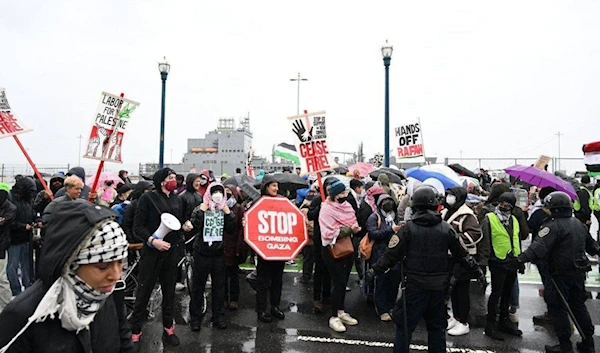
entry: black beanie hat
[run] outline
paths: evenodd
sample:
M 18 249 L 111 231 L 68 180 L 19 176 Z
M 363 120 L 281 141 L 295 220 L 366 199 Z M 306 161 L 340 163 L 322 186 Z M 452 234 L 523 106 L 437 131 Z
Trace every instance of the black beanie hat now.
M 170 168 L 167 167 L 157 170 L 153 176 L 153 181 L 154 185 L 157 190 L 161 190 L 161 185 L 164 180 L 170 175 L 173 174 L 177 174 Z
M 498 202 L 506 202 L 510 204 L 512 208 L 514 208 L 516 204 L 516 198 L 514 194 L 510 192 L 503 192 L 498 199 Z

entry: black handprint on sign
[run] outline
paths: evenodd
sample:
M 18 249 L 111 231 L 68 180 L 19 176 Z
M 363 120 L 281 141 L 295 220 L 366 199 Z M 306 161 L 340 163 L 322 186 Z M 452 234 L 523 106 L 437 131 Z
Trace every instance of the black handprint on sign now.
M 293 131 L 298 137 L 301 142 L 307 142 L 312 140 L 313 136 L 313 128 L 315 127 L 311 127 L 310 131 L 307 133 L 306 129 L 302 120 L 296 120 L 293 124 Z

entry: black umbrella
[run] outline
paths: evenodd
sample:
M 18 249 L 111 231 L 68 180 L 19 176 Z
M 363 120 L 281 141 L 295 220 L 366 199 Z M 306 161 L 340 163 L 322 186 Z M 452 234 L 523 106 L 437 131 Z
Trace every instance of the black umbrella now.
M 334 168 L 334 170 L 337 174 L 344 175 L 347 173 L 348 173 L 348 171 L 347 167 L 341 166 Z
M 371 172 L 369 175 L 372 179 L 376 179 L 380 176 L 378 175 L 384 174 L 388 175 L 388 176 L 390 183 L 401 184 L 403 179 L 407 179 L 406 178 L 402 172 L 402 171 L 391 168 L 383 167 L 384 168 L 377 169 Z
M 308 187 L 308 182 L 301 177 L 296 174 L 290 173 L 280 173 L 276 174 L 271 175 L 279 185 L 279 190 L 291 191 L 295 191 L 299 189 L 303 189 Z M 261 181 L 256 181 L 254 184 L 255 187 L 260 188 Z
M 478 179 L 477 178 L 477 176 L 475 173 L 459 164 L 451 164 L 447 166 L 457 173 L 462 176 L 465 176 Z
M 229 184 L 241 187 L 242 184 L 247 183 L 248 183 L 252 185 L 256 183 L 255 179 L 247 175 L 235 175 L 237 176 L 232 176 L 226 179 L 222 184 L 225 185 L 229 185 Z

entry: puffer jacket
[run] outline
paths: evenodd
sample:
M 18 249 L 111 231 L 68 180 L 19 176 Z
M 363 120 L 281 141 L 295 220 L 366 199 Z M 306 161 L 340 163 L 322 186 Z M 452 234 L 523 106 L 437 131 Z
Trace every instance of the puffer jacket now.
M 97 208 L 82 200 L 72 202 L 62 203 L 56 207 L 55 215 L 50 222 L 45 243 L 45 249 L 40 260 L 40 278 L 30 287 L 8 304 L 0 315 L 0 347 L 4 346 L 26 325 L 28 318 L 32 315 L 49 288 L 61 274 L 68 260 L 85 238 L 91 228 L 98 222 L 107 218 L 112 218 L 116 215 L 109 209 L 102 207 Z M 89 329 L 78 333 L 64 329 L 58 318 L 47 318 L 44 322 L 31 324 L 25 331 L 8 349 L 9 353 L 60 353 L 64 352 L 85 353 L 101 352 L 106 353 L 125 352 L 132 348 L 130 331 L 123 311 L 116 307 L 113 296 L 110 296 L 98 311 Z

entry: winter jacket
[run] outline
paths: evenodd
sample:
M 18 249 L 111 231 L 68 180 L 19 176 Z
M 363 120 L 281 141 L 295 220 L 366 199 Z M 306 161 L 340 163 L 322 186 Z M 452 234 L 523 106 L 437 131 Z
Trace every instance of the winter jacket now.
M 508 263 L 506 259 L 501 259 L 497 258 L 494 249 L 494 244 L 492 240 L 492 232 L 490 222 L 488 217 L 484 217 L 484 219 L 481 223 L 481 228 L 483 236 L 485 240 L 481 240 L 488 242 L 490 245 L 489 250 L 490 248 L 488 261 L 502 264 L 506 264 Z M 511 216 L 508 225 L 504 227 L 511 238 L 513 235 L 514 222 L 517 217 Z M 516 243 L 511 246 L 516 247 Z M 517 256 L 518 254 L 513 255 Z
M 404 195 L 399 202 L 397 214 L 400 220 L 405 220 L 405 212 L 408 207 L 409 207 L 410 203 L 410 196 L 408 195 Z
M 28 319 L 34 312 L 47 290 L 61 274 L 66 263 L 84 239 L 91 227 L 101 220 L 114 216 L 114 212 L 106 208 L 92 208 L 89 203 L 82 200 L 71 203 L 63 203 L 57 207 L 56 213 L 49 226 L 45 249 L 40 260 L 40 278 L 30 287 L 8 304 L 0 315 L 0 347 L 4 346 L 25 326 Z M 98 311 L 89 329 L 78 333 L 63 328 L 58 318 L 48 318 L 40 323 L 33 323 L 9 348 L 8 353 L 61 353 L 65 352 L 84 353 L 93 353 L 97 352 L 110 353 L 126 352 L 131 347 L 131 334 L 123 311 L 116 307 L 113 296 L 110 296 Z
M 308 217 L 309 207 L 310 203 L 305 200 L 301 206 L 300 207 L 300 211 L 304 214 L 306 222 L 307 231 L 307 235 L 308 239 L 307 246 L 313 246 L 314 244 L 314 221 L 309 220 Z
M 169 213 L 176 217 L 181 222 L 183 218 L 182 215 L 182 203 L 178 196 L 171 192 L 169 196 L 158 190 L 143 194 L 138 201 L 135 213 L 133 228 L 133 232 L 140 238 L 144 240 L 147 247 L 146 240 L 161 226 L 161 215 L 164 213 Z M 180 240 L 178 231 L 171 231 L 165 236 L 163 240 L 168 242 L 173 245 L 178 244 Z
M 350 192 L 348 195 L 347 201 L 351 204 L 355 212 L 358 224 L 362 229 L 357 233 L 352 235 L 353 239 L 354 238 L 362 239 L 367 233 L 367 221 L 373 212 L 371 208 L 366 201 L 362 201 L 359 206 L 354 196 L 354 192 Z
M 389 176 L 383 173 L 382 173 L 378 176 L 377 180 L 381 187 L 384 189 L 387 194 L 391 196 L 397 206 L 398 202 L 397 197 L 394 191 L 391 189 L 389 180 Z
M 371 264 L 375 264 L 383 255 L 391 237 L 395 233 L 391 225 L 386 222 L 384 212 L 380 209 L 383 200 L 391 199 L 391 196 L 387 195 L 383 195 L 379 197 L 377 204 L 377 212 L 371 214 L 368 219 L 366 225 L 366 230 L 369 235 L 369 239 L 374 241 L 371 254 L 369 261 Z M 396 223 L 397 219 L 393 221 Z
M 83 199 L 87 200 L 89 197 L 90 192 L 91 194 L 91 188 L 87 185 L 85 183 L 85 170 L 81 167 L 75 167 L 73 168 L 72 168 L 68 171 L 67 176 L 74 175 L 78 176 L 83 182 L 84 184 L 83 188 L 80 195 L 80 198 Z M 65 187 L 63 187 L 55 193 L 54 197 L 59 197 L 65 195 L 66 191 Z
M 43 191 L 38 192 L 36 197 L 34 201 L 34 209 L 37 213 L 42 214 L 43 214 L 45 208 L 50 204 L 52 200 L 51 199 L 46 197 L 46 193 L 45 190 L 41 190 Z M 57 180 L 63 180 L 64 182 L 65 177 L 60 174 L 56 174 L 51 177 L 49 187 L 51 187 L 52 183 Z M 54 191 L 59 191 L 57 190 L 51 190 Z
M 199 233 L 194 242 L 194 250 L 198 252 L 200 255 L 210 257 L 224 255 L 225 245 L 223 241 L 217 241 L 212 243 L 212 245 L 204 241 L 203 237 L 205 225 L 205 211 L 202 211 L 200 207 L 197 207 L 194 211 L 192 217 L 192 223 Z M 228 233 L 235 233 L 235 216 L 233 212 L 226 214 L 222 211 L 216 210 L 223 215 L 223 234 Z
M 195 179 L 200 177 L 200 174 L 190 173 L 186 179 L 186 189 L 181 193 L 177 195 L 182 201 L 182 211 L 184 222 L 191 219 L 191 216 L 194 209 L 202 203 L 202 197 L 198 191 L 193 188 L 193 184 Z
M 133 191 L 130 195 L 130 199 L 131 201 L 129 205 L 125 210 L 121 226 L 126 234 L 128 242 L 131 244 L 136 244 L 143 243 L 144 239 L 136 235 L 134 231 L 134 220 L 139 198 L 148 190 L 153 186 L 149 181 L 143 180 L 136 184 Z
M 313 235 L 314 245 L 321 246 L 321 234 L 319 220 L 319 215 L 321 207 L 322 202 L 321 197 L 315 197 L 311 202 L 308 209 L 307 216 L 308 220 L 313 222 Z
M 204 197 L 205 192 L 206 194 L 207 189 L 210 184 L 210 172 L 207 170 L 201 170 L 200 175 L 202 175 L 206 177 L 207 179 L 207 181 L 205 185 L 201 185 L 198 191 L 201 197 Z
M 38 219 L 33 208 L 33 198 L 29 196 L 29 199 L 23 199 L 15 193 L 18 183 L 13 188 L 12 202 L 17 208 L 17 210 L 15 218 L 11 225 L 10 230 L 11 245 L 15 245 L 27 243 L 29 242 L 33 234 L 33 229 L 26 230 L 26 225 L 32 225 L 39 220 Z M 33 186 L 35 187 L 33 180 L 29 179 Z M 26 180 L 29 178 L 25 178 L 21 180 Z M 31 193 L 34 194 L 35 190 Z
M 42 214 L 42 222 L 44 226 L 49 223 L 49 222 L 53 216 L 52 216 L 54 211 L 58 204 L 66 202 L 74 201 L 74 200 L 70 198 L 67 194 L 64 195 L 56 198 L 46 206 L 43 213 Z
M 10 228 L 16 216 L 17 211 L 17 207 L 11 202 L 7 198 L 8 194 L 5 190 L 0 190 L 0 194 L 6 194 L 5 198 L 0 195 L 0 200 L 4 200 L 0 205 L 0 259 L 4 259 L 7 251 L 10 245 L 11 238 L 10 235 Z
M 242 199 L 241 195 L 234 185 L 226 185 L 225 187 L 231 191 L 236 200 L 236 204 L 231 209 L 232 212 L 235 218 L 235 230 L 232 232 L 224 232 L 225 253 L 226 261 L 226 265 L 231 267 L 236 266 L 245 261 L 246 256 L 244 236 L 244 230 L 242 224 L 244 214 L 244 210 L 241 205 Z

